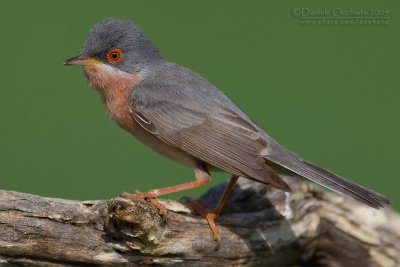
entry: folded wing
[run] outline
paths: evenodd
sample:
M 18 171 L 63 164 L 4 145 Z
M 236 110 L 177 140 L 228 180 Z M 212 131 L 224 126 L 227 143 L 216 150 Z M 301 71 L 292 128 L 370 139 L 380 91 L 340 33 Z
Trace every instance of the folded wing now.
M 271 169 L 267 166 L 261 152 L 266 148 L 267 143 L 264 137 L 254 125 L 245 118 L 228 107 L 217 98 L 201 102 L 202 96 L 198 91 L 194 94 L 184 87 L 176 85 L 148 85 L 141 87 L 137 86 L 130 97 L 133 115 L 138 123 L 152 134 L 170 145 L 178 148 L 194 156 L 204 162 L 230 173 L 269 184 L 286 191 L 290 190 L 287 184 Z M 196 89 L 191 86 L 190 90 Z

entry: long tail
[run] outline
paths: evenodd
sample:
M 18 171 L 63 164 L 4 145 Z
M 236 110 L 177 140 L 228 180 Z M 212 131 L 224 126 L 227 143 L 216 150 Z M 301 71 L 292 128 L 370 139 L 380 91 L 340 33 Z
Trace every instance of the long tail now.
M 281 146 L 273 140 L 270 140 L 270 146 L 268 150 L 268 155 L 262 155 L 265 159 L 281 166 L 303 177 L 315 182 L 336 192 L 353 199 L 357 200 L 374 208 L 378 208 L 383 207 L 383 203 L 390 204 L 390 201 L 384 196 L 369 189 L 363 187 L 357 184 L 347 180 L 327 170 L 317 166 L 312 163 L 302 159 L 295 154 Z

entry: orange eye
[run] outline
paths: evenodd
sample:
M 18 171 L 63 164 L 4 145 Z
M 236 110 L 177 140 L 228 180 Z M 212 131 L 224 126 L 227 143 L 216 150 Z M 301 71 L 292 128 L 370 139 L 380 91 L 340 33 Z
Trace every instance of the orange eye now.
M 119 49 L 112 49 L 114 50 L 110 50 L 107 54 L 107 58 L 110 63 L 116 63 L 121 61 L 122 59 L 122 51 Z

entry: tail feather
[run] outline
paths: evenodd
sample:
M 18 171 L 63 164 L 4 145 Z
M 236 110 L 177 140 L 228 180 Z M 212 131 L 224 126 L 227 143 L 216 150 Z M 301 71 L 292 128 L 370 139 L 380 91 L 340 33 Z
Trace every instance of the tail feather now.
M 327 170 L 317 166 L 312 163 L 302 159 L 284 148 L 279 146 L 279 151 L 276 150 L 276 146 L 274 150 L 270 150 L 270 155 L 264 155 L 265 159 L 281 166 L 301 176 L 317 183 L 343 195 L 368 205 L 374 208 L 378 208 L 383 207 L 383 204 L 390 204 L 390 201 L 384 196 L 369 189 L 363 187 L 357 184 L 347 180 Z

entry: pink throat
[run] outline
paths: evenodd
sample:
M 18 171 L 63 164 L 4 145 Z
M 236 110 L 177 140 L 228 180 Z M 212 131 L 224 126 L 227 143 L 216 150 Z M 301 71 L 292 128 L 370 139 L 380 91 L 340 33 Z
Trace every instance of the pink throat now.
M 111 67 L 105 64 L 98 64 L 96 65 L 84 66 L 84 72 L 87 79 L 90 85 L 98 90 L 102 97 L 104 101 L 108 101 L 122 96 L 126 97 L 129 92 L 139 81 L 139 74 L 137 73 L 131 74 Z
M 97 65 L 85 66 L 84 71 L 85 75 L 91 86 L 95 87 L 100 94 L 108 112 L 112 119 L 116 121 L 120 126 L 132 132 L 134 127 L 134 123 L 131 114 L 131 109 L 129 99 L 129 94 L 139 82 L 140 78 L 140 74 L 138 73 L 130 74 L 111 67 L 107 65 L 99 64 Z

